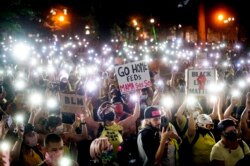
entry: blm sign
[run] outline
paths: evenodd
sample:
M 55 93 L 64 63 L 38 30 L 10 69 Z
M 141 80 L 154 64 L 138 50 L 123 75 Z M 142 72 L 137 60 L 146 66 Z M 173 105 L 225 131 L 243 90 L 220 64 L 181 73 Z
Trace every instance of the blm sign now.
M 80 113 L 83 111 L 84 105 L 84 96 L 82 96 L 74 94 L 68 94 L 60 93 L 60 100 L 61 108 L 61 112 Z
M 208 93 L 208 87 L 209 83 L 216 82 L 217 80 L 217 73 L 216 69 L 186 69 L 185 73 L 186 89 L 186 93 L 188 94 L 203 95 L 207 95 Z
M 147 64 L 143 61 L 137 61 L 139 62 L 135 62 L 117 66 L 115 68 L 115 72 L 118 80 L 119 86 L 121 93 L 126 93 L 137 90 L 142 89 L 148 87 L 150 87 L 152 84 L 150 80 L 149 69 Z

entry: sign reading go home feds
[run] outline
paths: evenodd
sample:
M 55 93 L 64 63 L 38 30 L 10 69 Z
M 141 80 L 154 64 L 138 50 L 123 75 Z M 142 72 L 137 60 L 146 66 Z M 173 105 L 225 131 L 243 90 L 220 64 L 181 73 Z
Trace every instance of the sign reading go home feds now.
M 142 89 L 148 87 L 150 87 L 152 84 L 150 80 L 149 69 L 147 64 L 143 61 L 137 61 L 139 62 L 135 62 L 117 66 L 116 65 L 115 70 L 119 85 L 119 90 L 120 88 L 121 93 L 126 93 L 137 90 Z

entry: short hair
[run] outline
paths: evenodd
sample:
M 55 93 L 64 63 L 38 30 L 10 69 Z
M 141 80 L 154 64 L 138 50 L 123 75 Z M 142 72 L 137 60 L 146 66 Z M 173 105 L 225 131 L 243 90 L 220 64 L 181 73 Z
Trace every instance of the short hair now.
M 61 125 L 62 123 L 62 119 L 60 117 L 54 116 L 49 116 L 47 122 L 46 128 L 48 129 L 50 127 L 56 127 Z
M 62 139 L 60 135 L 52 133 L 51 133 L 47 135 L 44 141 L 44 146 L 47 147 L 48 147 L 49 143 L 57 143 L 62 141 Z

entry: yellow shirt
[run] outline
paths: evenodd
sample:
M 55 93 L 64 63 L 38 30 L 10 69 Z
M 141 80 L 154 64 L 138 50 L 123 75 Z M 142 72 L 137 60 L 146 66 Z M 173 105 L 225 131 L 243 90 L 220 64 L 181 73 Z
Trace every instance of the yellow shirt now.
M 118 147 L 123 141 L 122 135 L 121 133 L 123 128 L 121 128 L 123 127 L 115 123 L 113 125 L 109 126 L 105 126 L 101 134 L 101 137 L 107 137 L 109 141 L 113 146 L 113 148 L 115 156 L 116 156 L 116 155 L 118 151 Z
M 195 165 L 202 165 L 204 166 L 209 164 L 210 160 L 210 153 L 214 144 L 215 146 L 215 142 L 216 144 L 214 137 L 207 133 L 206 135 L 199 134 L 199 136 L 198 140 L 194 144 L 192 148 L 192 152 L 193 156 L 192 158 Z M 192 138 L 188 138 L 190 143 L 191 143 L 195 136 Z
M 23 152 L 23 161 L 22 165 L 29 166 L 35 166 L 39 165 L 42 161 L 42 160 L 38 154 L 33 150 L 32 149 L 31 155 L 29 154 L 24 154 Z

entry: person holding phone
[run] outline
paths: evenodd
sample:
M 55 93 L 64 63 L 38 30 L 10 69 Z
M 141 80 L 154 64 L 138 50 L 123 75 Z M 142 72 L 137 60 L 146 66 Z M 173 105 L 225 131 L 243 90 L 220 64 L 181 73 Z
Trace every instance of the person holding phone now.
M 168 144 L 165 147 L 163 155 L 161 162 L 162 166 L 163 165 L 173 166 L 178 165 L 179 155 L 178 151 L 179 147 L 179 146 L 182 142 L 182 139 L 179 137 L 177 132 L 173 124 L 170 122 L 168 117 L 167 116 L 165 111 L 165 116 L 164 114 L 161 118 L 161 131 L 163 130 L 167 130 L 169 134 L 168 141 L 167 139 Z
M 156 106 L 150 106 L 145 109 L 144 114 L 145 126 L 139 133 L 137 139 L 137 144 L 139 152 L 140 157 L 143 163 L 143 166 L 148 166 L 159 165 L 161 162 L 163 155 L 165 149 L 168 143 L 169 135 L 169 131 L 164 129 L 166 128 L 164 127 L 163 127 L 161 132 L 160 133 L 161 119 L 161 113 L 160 109 Z

